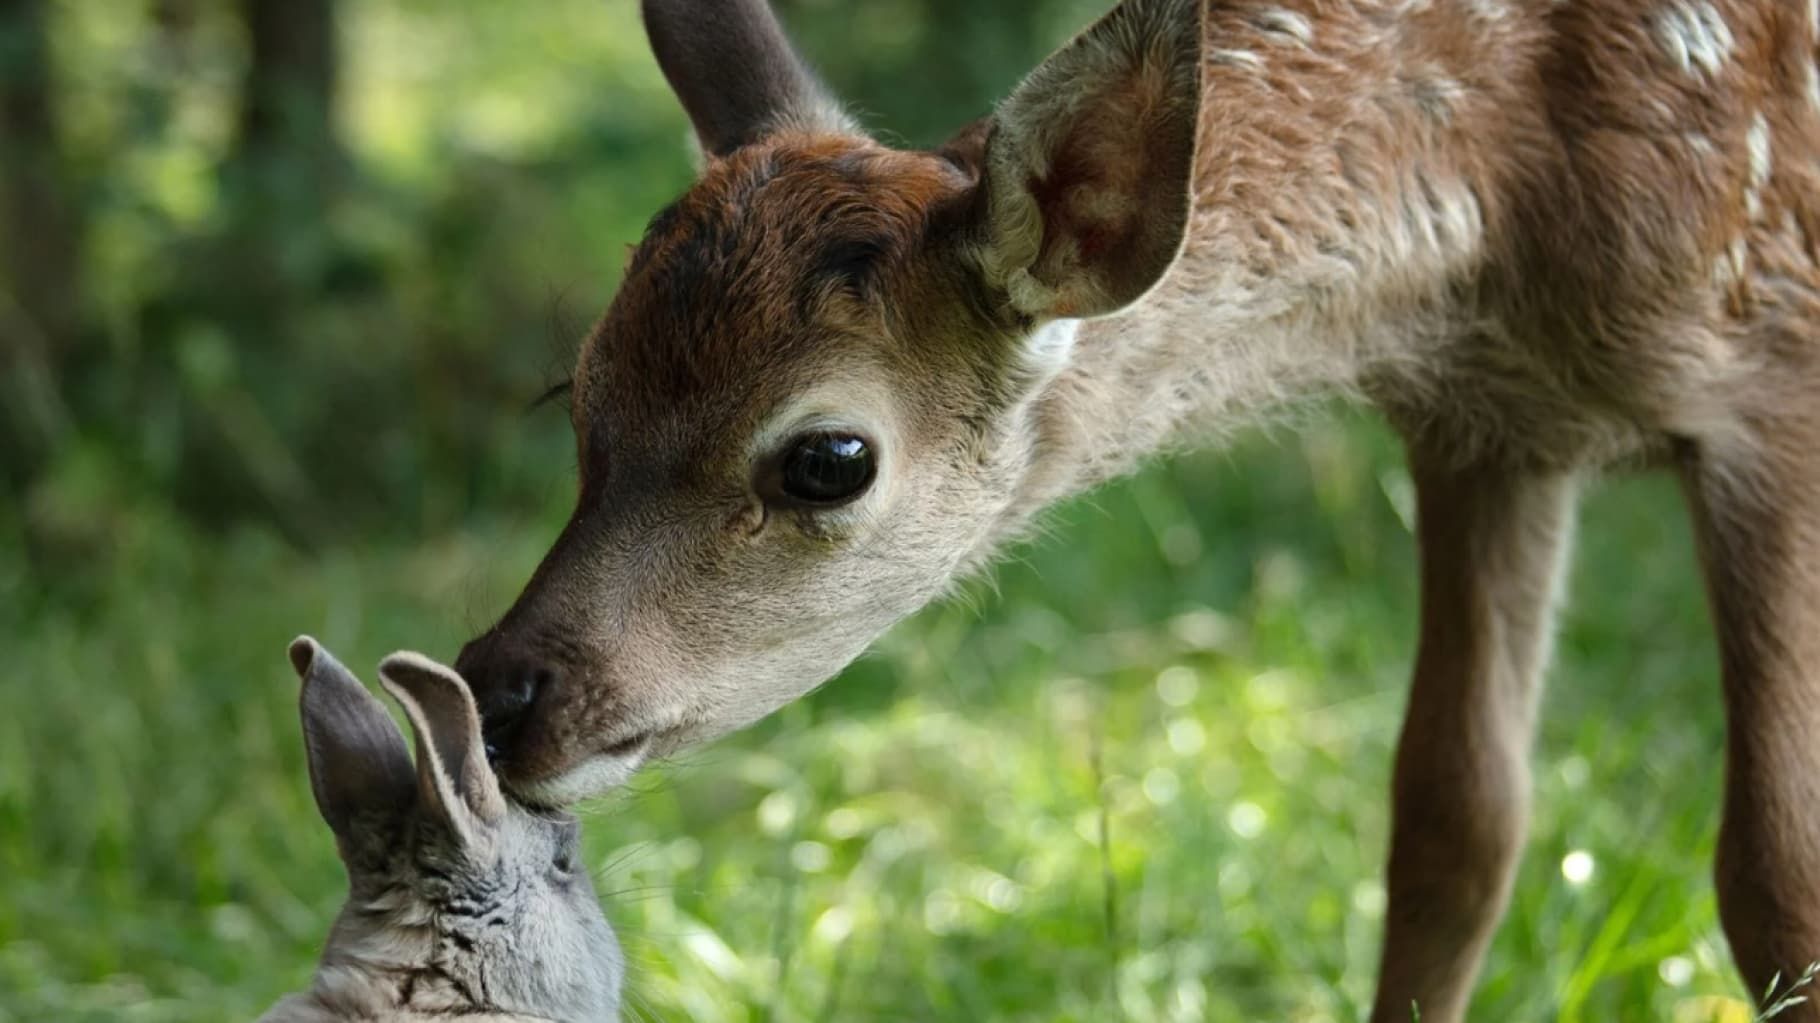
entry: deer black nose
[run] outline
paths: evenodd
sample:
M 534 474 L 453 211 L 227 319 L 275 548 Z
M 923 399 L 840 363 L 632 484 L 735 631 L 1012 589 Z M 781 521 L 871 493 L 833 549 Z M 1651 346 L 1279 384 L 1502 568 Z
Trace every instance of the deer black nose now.
M 469 643 L 457 658 L 456 669 L 473 691 L 481 718 L 484 745 L 489 761 L 497 762 L 510 756 L 539 696 L 551 688 L 558 677 L 555 667 L 512 650 L 489 635 Z

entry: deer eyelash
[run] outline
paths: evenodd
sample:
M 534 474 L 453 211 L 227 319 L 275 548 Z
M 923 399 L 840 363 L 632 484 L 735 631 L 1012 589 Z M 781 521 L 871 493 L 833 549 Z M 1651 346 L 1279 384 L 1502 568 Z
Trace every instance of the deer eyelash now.
M 561 403 L 566 406 L 568 397 L 572 391 L 573 379 L 561 381 L 549 387 L 529 404 L 527 411 L 536 411 L 551 403 Z

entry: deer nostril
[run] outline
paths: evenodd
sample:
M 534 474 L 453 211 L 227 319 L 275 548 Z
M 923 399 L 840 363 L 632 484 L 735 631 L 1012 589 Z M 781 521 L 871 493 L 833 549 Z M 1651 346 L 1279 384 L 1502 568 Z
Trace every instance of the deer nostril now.
M 555 674 L 552 669 L 540 666 L 514 665 L 502 672 L 502 676 L 479 702 L 485 751 L 489 761 L 498 761 L 509 752 L 539 695 L 555 681 Z

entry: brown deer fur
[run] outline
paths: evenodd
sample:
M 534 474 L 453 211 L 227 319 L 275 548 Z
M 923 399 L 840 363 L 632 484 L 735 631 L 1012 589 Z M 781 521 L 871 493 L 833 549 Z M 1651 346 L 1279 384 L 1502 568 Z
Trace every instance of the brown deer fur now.
M 647 758 L 748 723 L 829 678 L 886 628 L 986 562 L 1045 507 L 1173 446 L 1200 441 L 1313 395 L 1354 392 L 1378 406 L 1406 439 L 1417 487 L 1424 598 L 1419 658 L 1395 775 L 1387 937 L 1375 1020 L 1459 1020 L 1523 841 L 1531 724 L 1579 479 L 1615 461 L 1674 466 L 1693 505 L 1721 644 L 1729 728 L 1718 879 L 1723 925 L 1753 990 L 1820 959 L 1820 108 L 1814 4 L 1784 0 L 1129 0 L 1036 71 L 999 110 L 937 153 L 892 151 L 857 133 L 803 68 L 758 0 L 719 22 L 687 0 L 645 0 L 657 55 L 697 124 L 708 159 L 699 182 L 654 221 L 573 379 L 582 491 L 575 516 L 510 613 L 462 655 L 478 693 L 511 685 L 512 663 L 536 663 L 545 681 L 500 766 L 526 797 L 565 802 L 616 784 Z M 851 504 L 822 510 L 772 502 L 763 485 L 790 436 L 832 424 L 866 436 L 880 460 L 875 484 Z M 747 68 L 737 99 L 718 100 L 712 73 L 732 60 Z M 1814 1002 L 1782 1018 L 1820 1021 Z

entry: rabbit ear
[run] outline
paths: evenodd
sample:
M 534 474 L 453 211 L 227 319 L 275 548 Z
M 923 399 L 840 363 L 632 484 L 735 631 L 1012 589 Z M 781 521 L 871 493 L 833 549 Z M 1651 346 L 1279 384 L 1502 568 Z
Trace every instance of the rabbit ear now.
M 505 802 L 500 786 L 486 759 L 479 715 L 469 688 L 457 673 L 417 653 L 401 652 L 387 657 L 380 665 L 381 682 L 404 709 L 417 739 L 418 791 L 424 808 L 444 820 L 464 843 L 478 841 L 505 816 Z
M 351 673 L 313 639 L 303 635 L 289 645 L 289 658 L 301 680 L 300 711 L 312 790 L 320 813 L 342 844 L 344 859 L 360 831 L 354 825 L 355 819 L 385 820 L 397 817 L 413 800 L 412 767 L 404 739 L 380 702 Z

